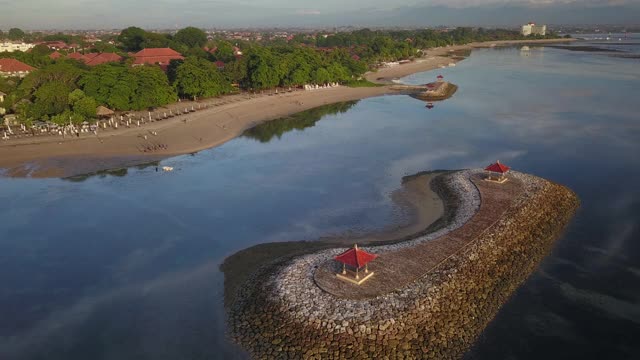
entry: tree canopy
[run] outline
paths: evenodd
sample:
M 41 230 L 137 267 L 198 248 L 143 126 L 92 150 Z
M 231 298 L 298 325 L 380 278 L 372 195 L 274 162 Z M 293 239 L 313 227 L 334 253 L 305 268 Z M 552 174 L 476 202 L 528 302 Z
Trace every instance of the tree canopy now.
M 169 84 L 166 74 L 158 66 L 142 66 L 130 67 L 122 64 L 106 63 L 97 66 L 85 73 L 79 81 L 86 94 L 98 102 L 116 110 L 140 110 L 165 105 L 176 100 L 175 92 Z
M 24 39 L 25 35 L 26 35 L 24 31 L 18 28 L 11 28 L 8 32 L 7 37 L 11 40 L 20 40 Z
M 182 96 L 190 98 L 197 97 L 209 97 L 221 95 L 232 90 L 229 82 L 222 74 L 213 63 L 201 58 L 195 57 L 188 57 L 183 61 L 175 62 L 175 72 L 173 76 L 173 84 L 178 94 Z
M 142 44 L 146 41 L 147 32 L 141 28 L 135 27 L 130 27 L 123 30 L 118 37 L 118 41 L 122 44 L 123 49 L 126 51 L 138 51 L 142 49 Z
M 190 48 L 198 47 L 199 48 L 203 47 L 207 41 L 207 36 L 205 32 L 200 29 L 193 27 L 187 27 L 180 30 L 175 34 L 174 39 L 175 41 L 183 44 Z

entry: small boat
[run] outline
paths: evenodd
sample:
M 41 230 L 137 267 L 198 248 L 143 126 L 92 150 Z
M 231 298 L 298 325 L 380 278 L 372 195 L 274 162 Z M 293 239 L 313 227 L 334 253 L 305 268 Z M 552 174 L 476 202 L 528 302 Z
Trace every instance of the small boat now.
M 163 171 L 168 172 L 173 171 L 173 167 L 165 166 L 162 167 Z
M 427 102 L 426 108 L 431 109 L 434 107 L 433 103 L 429 102 L 428 104 Z

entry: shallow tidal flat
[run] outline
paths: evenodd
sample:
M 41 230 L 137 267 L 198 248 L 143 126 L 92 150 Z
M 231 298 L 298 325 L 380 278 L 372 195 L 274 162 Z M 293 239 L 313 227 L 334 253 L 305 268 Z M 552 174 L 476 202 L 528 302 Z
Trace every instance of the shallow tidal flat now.
M 500 184 L 484 181 L 481 171 L 470 170 L 443 174 L 434 178 L 430 185 L 445 199 L 445 210 L 442 217 L 425 232 L 404 240 L 365 248 L 380 256 L 369 265 L 376 275 L 359 287 L 336 279 L 332 257 L 342 252 L 344 248 L 315 249 L 279 258 L 263 265 L 240 286 L 234 287 L 235 295 L 228 302 L 230 337 L 253 356 L 259 358 L 366 358 L 387 356 L 391 358 L 458 358 L 462 356 L 512 293 L 529 275 L 549 251 L 577 209 L 579 202 L 574 193 L 566 188 L 540 178 L 520 173 L 513 173 L 508 183 Z

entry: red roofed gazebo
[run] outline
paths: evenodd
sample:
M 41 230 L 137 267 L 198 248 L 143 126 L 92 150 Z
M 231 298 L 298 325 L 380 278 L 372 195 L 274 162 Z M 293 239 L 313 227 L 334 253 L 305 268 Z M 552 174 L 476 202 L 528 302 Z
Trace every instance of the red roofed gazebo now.
M 358 285 L 359 285 L 372 276 L 373 276 L 373 272 L 369 272 L 367 264 L 379 256 L 378 255 L 369 253 L 358 248 L 357 243 L 354 247 L 335 257 L 335 260 L 343 264 L 343 268 L 342 273 L 336 274 L 338 278 L 349 281 Z M 355 268 L 355 276 L 350 276 L 348 275 L 347 266 Z M 361 279 L 358 271 L 364 267 L 365 269 L 365 276 Z
M 495 163 L 490 165 L 485 168 L 485 170 L 491 173 L 500 174 L 495 178 L 494 178 L 490 175 L 487 180 L 495 181 L 501 183 L 502 183 L 508 180 L 505 176 L 505 175 L 510 169 L 510 167 L 501 163 L 498 159 Z
M 444 76 L 440 75 L 439 76 L 438 74 L 437 79 L 438 82 L 442 82 L 444 78 Z

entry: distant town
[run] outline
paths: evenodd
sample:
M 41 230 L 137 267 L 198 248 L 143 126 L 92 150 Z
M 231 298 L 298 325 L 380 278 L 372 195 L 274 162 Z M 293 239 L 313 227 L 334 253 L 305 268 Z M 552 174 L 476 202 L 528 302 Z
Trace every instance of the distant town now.
M 485 41 L 559 38 L 559 34 L 542 26 L 526 25 L 521 30 L 472 28 L 468 27 L 403 30 L 339 29 L 204 30 L 193 27 L 176 30 L 146 30 L 135 26 L 120 30 L 47 31 L 27 31 L 17 28 L 0 31 L 0 112 L 6 115 L 3 122 L 9 135 L 13 134 L 10 126 L 19 124 L 24 129 L 33 128 L 34 124 L 60 124 L 96 122 L 99 111 L 137 111 L 159 107 L 184 99 L 208 98 L 243 91 L 257 91 L 280 88 L 305 88 L 338 84 L 358 86 L 372 86 L 361 78 L 364 73 L 388 64 L 405 63 L 423 56 L 428 49 Z

